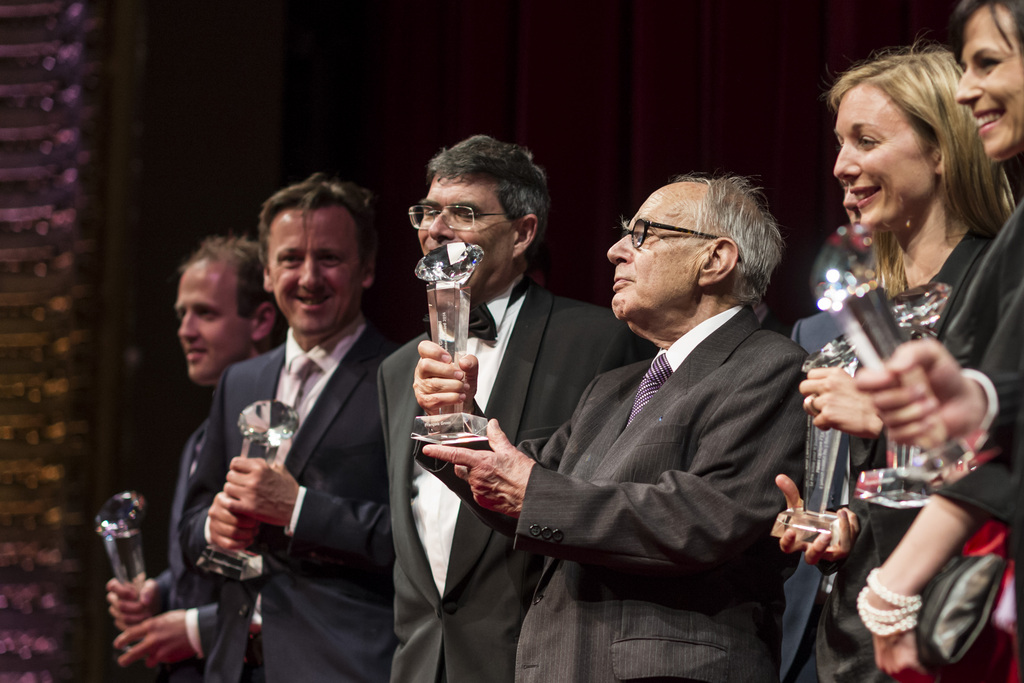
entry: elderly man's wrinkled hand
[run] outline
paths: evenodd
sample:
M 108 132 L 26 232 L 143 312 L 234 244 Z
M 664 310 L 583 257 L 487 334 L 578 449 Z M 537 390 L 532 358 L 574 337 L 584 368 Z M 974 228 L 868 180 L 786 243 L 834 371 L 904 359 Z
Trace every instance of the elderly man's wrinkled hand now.
M 469 484 L 476 502 L 483 507 L 515 518 L 519 517 L 526 488 L 535 461 L 516 449 L 509 441 L 496 420 L 489 420 L 487 430 L 488 440 L 493 451 L 484 451 L 436 445 L 424 446 L 424 454 L 453 464 L 457 475 Z

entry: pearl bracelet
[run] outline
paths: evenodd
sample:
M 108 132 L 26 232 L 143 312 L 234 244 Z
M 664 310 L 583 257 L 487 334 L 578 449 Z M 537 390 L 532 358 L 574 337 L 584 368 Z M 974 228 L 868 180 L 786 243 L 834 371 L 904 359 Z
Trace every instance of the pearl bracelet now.
M 857 602 L 858 612 L 866 628 L 872 633 L 879 636 L 887 636 L 912 630 L 917 626 L 919 612 L 923 602 L 919 595 L 907 596 L 895 593 L 882 586 L 877 575 L 879 570 L 875 569 L 868 575 L 867 584 L 858 595 Z M 869 590 L 887 602 L 897 606 L 895 609 L 880 609 L 869 604 L 868 599 Z
M 878 577 L 880 569 L 876 568 L 869 573 L 867 579 L 867 586 L 879 597 L 891 604 L 897 607 L 907 607 L 916 612 L 921 608 L 922 603 L 922 599 L 920 595 L 914 595 L 908 596 L 899 594 L 892 591 L 882 585 Z

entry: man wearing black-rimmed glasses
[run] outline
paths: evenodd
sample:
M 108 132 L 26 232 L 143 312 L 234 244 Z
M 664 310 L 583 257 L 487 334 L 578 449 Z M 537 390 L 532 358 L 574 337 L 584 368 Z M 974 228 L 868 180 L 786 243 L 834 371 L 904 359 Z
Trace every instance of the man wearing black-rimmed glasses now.
M 526 148 L 477 135 L 437 154 L 427 166 L 428 193 L 408 210 L 424 253 L 454 240 L 479 244 L 486 254 L 469 281 L 479 336 L 470 340 L 470 352 L 480 359 L 479 389 L 466 410 L 499 419 L 516 438 L 546 437 L 569 416 L 583 390 L 596 374 L 653 354 L 653 348 L 642 346 L 608 310 L 552 295 L 525 275 L 539 249 L 546 228 L 549 200 L 545 175 Z M 410 435 L 414 416 L 425 413 L 411 392 L 420 336 L 382 363 L 378 385 L 387 441 L 392 518 L 396 552 L 396 631 L 399 641 L 390 680 L 403 683 L 512 683 L 519 630 L 541 566 L 540 557 L 514 551 L 509 540 L 482 524 L 445 486 L 414 464 Z
M 614 267 L 612 309 L 636 334 L 663 349 L 653 362 L 640 362 L 601 375 L 591 383 L 570 419 L 548 439 L 517 441 L 497 419 L 488 422 L 489 451 L 428 444 L 420 457 L 488 524 L 513 538 L 515 548 L 547 557 L 520 634 L 516 667 L 516 683 L 567 681 L 606 683 L 634 680 L 777 683 L 784 575 L 795 562 L 781 553 L 769 533 L 784 501 L 770 486 L 776 472 L 798 473 L 802 465 L 804 422 L 798 385 L 805 351 L 783 336 L 761 329 L 751 307 L 761 299 L 783 250 L 780 232 L 756 190 L 743 178 L 686 176 L 650 195 L 607 254 Z M 473 395 L 474 358 L 460 358 L 460 374 L 451 370 L 438 346 L 422 344 L 415 385 L 420 403 L 441 406 L 456 392 Z

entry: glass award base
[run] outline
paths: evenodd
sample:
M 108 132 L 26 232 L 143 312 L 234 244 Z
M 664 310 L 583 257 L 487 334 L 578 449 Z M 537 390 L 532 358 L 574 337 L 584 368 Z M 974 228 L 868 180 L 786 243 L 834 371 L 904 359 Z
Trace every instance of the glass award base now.
M 219 574 L 230 579 L 243 581 L 258 577 L 263 574 L 263 559 L 261 555 L 240 551 L 230 551 L 211 545 L 205 549 L 197 562 L 197 566 L 207 571 Z
M 921 476 L 923 472 L 918 468 L 902 467 L 900 468 L 884 468 L 863 472 L 858 479 L 855 491 L 856 497 L 877 504 L 892 508 L 907 509 L 923 507 L 929 500 L 928 482 Z
M 972 451 L 964 441 L 955 440 L 936 448 L 920 452 L 913 457 L 909 466 L 871 470 L 860 474 L 854 495 L 870 502 L 894 508 L 916 508 L 925 505 L 930 493 L 961 478 L 997 455 L 999 448 L 982 451 Z
M 419 416 L 415 420 L 411 437 L 417 440 L 435 444 L 459 444 L 487 440 L 486 432 L 487 424 L 486 418 L 468 413 L 456 413 L 428 416 Z
M 794 529 L 797 533 L 797 542 L 808 542 L 817 537 L 820 533 L 832 531 L 833 526 L 838 520 L 836 513 L 808 511 L 802 508 L 789 508 L 778 515 L 772 530 L 772 537 L 782 537 L 787 530 Z

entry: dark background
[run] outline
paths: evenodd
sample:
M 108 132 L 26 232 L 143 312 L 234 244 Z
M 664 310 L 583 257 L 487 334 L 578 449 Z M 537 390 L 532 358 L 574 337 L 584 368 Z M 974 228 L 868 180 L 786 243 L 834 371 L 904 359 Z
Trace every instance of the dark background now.
M 103 313 L 121 326 L 124 369 L 118 397 L 121 417 L 116 452 L 100 454 L 115 464 L 114 490 L 132 487 L 148 495 L 152 509 L 145 528 L 147 563 L 152 573 L 165 566 L 167 513 L 181 445 L 206 414 L 211 392 L 190 385 L 175 334 L 176 267 L 203 235 L 254 232 L 259 205 L 274 189 L 318 171 L 329 171 L 378 192 L 379 251 L 376 283 L 363 302 L 367 316 L 398 342 L 419 333 L 425 297 L 411 270 L 421 253 L 405 209 L 425 194 L 424 165 L 437 150 L 478 132 L 528 146 L 548 173 L 553 205 L 548 237 L 550 265 L 546 283 L 555 293 L 608 305 L 612 270 L 604 255 L 615 237 L 612 227 L 676 172 L 724 170 L 757 177 L 787 237 L 787 254 L 766 301 L 785 324 L 813 312 L 807 272 L 822 238 L 844 220 L 839 189 L 831 173 L 835 152 L 832 119 L 820 98 L 834 74 L 878 48 L 909 43 L 921 35 L 943 42 L 952 2 L 944 0 L 600 0 L 573 2 L 494 0 L 316 2 L 178 0 L 146 3 L 132 28 L 138 72 L 131 83 L 133 159 L 125 210 L 130 218 L 124 244 L 99 246 L 124 255 L 122 304 Z M 138 664 L 127 672 L 102 674 L 94 680 L 146 680 L 152 675 Z

